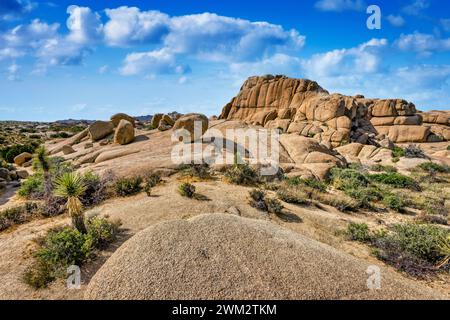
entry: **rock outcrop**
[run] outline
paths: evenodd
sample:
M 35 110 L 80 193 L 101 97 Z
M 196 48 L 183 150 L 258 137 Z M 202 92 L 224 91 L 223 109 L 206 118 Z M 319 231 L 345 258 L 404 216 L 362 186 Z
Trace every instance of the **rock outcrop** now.
M 360 95 L 352 97 L 339 94 L 330 94 L 313 81 L 302 79 L 293 79 L 282 76 L 266 76 L 264 77 L 251 77 L 243 85 L 238 95 L 231 100 L 223 109 L 220 119 L 227 120 L 239 120 L 249 124 L 262 126 L 268 128 L 279 129 L 284 133 L 297 134 L 307 137 L 314 137 L 326 146 L 335 148 L 351 142 L 379 145 L 379 142 L 388 137 L 393 143 L 426 142 L 438 136 L 445 140 L 450 139 L 450 133 L 448 129 L 449 113 L 442 113 L 436 112 L 425 115 L 418 112 L 414 104 L 400 99 L 366 99 Z
M 85 293 L 85 299 L 102 300 L 237 300 L 253 299 L 270 300 L 281 300 L 386 299 L 435 298 L 431 290 L 424 290 L 404 281 L 396 274 L 383 268 L 383 284 L 380 290 L 370 290 L 367 285 L 367 271 L 369 263 L 270 222 L 244 218 L 229 214 L 212 214 L 200 216 L 189 220 L 179 220 L 163 223 L 147 228 L 122 245 L 107 261 L 91 280 Z
M 20 154 L 14 158 L 14 163 L 18 166 L 22 166 L 22 165 L 33 157 L 32 154 L 28 153 L 29 152 L 25 152 Z
M 102 139 L 114 132 L 114 126 L 112 122 L 98 121 L 96 121 L 96 122 L 89 126 L 88 130 L 89 134 L 89 136 L 94 142 Z
M 205 115 L 199 114 L 187 114 L 187 115 L 180 117 L 173 126 L 173 130 L 181 130 L 183 129 L 190 133 L 190 138 L 187 142 L 193 142 L 202 137 L 208 129 L 209 124 L 209 120 Z M 196 132 L 195 128 L 198 128 L 199 132 Z
M 426 112 L 421 114 L 423 120 L 423 124 L 430 127 L 431 134 L 429 137 L 429 142 L 450 141 L 450 111 L 432 111 Z
M 121 145 L 125 145 L 130 143 L 134 141 L 135 137 L 135 129 L 132 123 L 127 120 L 123 119 L 122 119 L 117 126 L 114 137 L 114 142 Z
M 133 126 L 133 127 L 137 126 L 135 125 L 136 121 L 135 118 L 132 117 L 124 113 L 117 113 L 111 117 L 111 122 L 113 123 L 114 127 L 117 127 L 119 124 L 121 120 L 126 120 L 130 122 Z

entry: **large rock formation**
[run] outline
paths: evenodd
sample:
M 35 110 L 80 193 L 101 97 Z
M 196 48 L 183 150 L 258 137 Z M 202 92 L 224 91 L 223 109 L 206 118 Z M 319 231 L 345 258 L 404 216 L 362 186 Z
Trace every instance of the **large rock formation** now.
M 298 134 L 308 137 L 314 137 L 327 146 L 336 147 L 352 142 L 367 144 L 376 144 L 387 137 L 392 141 L 397 143 L 416 142 L 426 142 L 438 136 L 446 140 L 450 139 L 449 120 L 449 113 L 443 113 L 435 112 L 423 118 L 424 114 L 419 114 L 412 103 L 399 99 L 366 99 L 362 96 L 346 96 L 338 94 L 330 94 L 313 81 L 302 79 L 293 79 L 282 76 L 266 76 L 264 77 L 251 77 L 243 85 L 238 95 L 231 100 L 223 109 L 220 119 L 244 121 L 249 124 L 263 126 L 267 128 L 279 129 L 283 132 Z
M 260 299 L 264 300 L 279 299 L 297 300 L 346 299 L 417 299 L 436 298 L 432 292 L 400 280 L 399 276 L 390 271 L 383 269 L 383 284 L 380 290 L 370 290 L 367 285 L 369 263 L 363 261 L 323 244 L 288 230 L 268 221 L 261 221 L 222 214 L 214 214 L 201 216 L 188 220 L 178 220 L 159 224 L 144 230 L 122 245 L 93 277 L 85 293 L 85 299 L 102 300 L 178 300 L 216 299 L 223 300 Z

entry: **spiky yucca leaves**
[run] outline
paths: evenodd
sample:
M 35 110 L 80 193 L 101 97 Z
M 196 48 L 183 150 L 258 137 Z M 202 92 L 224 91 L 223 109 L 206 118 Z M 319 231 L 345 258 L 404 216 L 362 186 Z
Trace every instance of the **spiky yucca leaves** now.
M 438 268 L 441 268 L 445 266 L 450 263 L 450 235 L 449 235 L 445 238 L 446 237 L 442 237 L 441 242 L 439 246 L 441 253 L 446 257 L 438 264 Z
M 67 199 L 67 209 L 72 219 L 73 224 L 76 229 L 82 233 L 86 233 L 86 228 L 84 220 L 83 210 L 83 206 L 81 202 L 80 198 L 84 193 L 86 191 L 86 187 L 81 176 L 74 172 L 70 172 L 64 174 L 56 180 L 55 185 L 55 195 Z
M 44 172 L 48 172 L 50 169 L 50 163 L 48 157 L 47 151 L 44 146 L 41 146 L 35 151 L 33 159 L 33 168 L 42 170 Z

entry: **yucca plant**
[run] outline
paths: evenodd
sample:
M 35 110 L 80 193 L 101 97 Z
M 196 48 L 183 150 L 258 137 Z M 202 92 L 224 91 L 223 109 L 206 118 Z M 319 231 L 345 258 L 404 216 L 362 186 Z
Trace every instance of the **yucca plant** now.
M 74 172 L 70 172 L 64 174 L 56 180 L 55 185 L 55 195 L 63 198 L 67 200 L 66 206 L 69 213 L 72 219 L 73 226 L 82 233 L 86 233 L 86 228 L 84 219 L 83 208 L 80 198 L 84 193 L 86 191 L 86 187 L 81 176 Z
M 47 151 L 44 146 L 40 146 L 35 152 L 33 158 L 33 168 L 36 170 L 42 170 L 42 171 L 44 175 L 44 194 L 45 198 L 48 198 L 52 191 L 52 187 L 50 171 L 50 163 L 48 157 Z
M 443 237 L 442 236 L 441 242 L 439 246 L 441 252 L 444 257 L 440 263 L 438 264 L 438 268 L 441 268 L 445 266 L 449 263 L 450 263 L 450 235 L 448 235 L 447 238 Z

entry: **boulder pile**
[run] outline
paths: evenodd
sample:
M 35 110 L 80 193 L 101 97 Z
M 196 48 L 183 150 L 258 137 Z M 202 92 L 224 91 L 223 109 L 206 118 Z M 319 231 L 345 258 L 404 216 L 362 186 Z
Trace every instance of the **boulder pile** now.
M 339 94 L 331 94 L 319 86 L 316 82 L 303 79 L 294 79 L 283 76 L 265 76 L 263 77 L 251 77 L 243 85 L 238 95 L 231 100 L 223 109 L 220 119 L 227 120 L 239 120 L 254 125 L 258 125 L 268 128 L 280 129 L 284 133 L 297 134 L 307 137 L 315 138 L 328 147 L 335 148 L 353 142 L 377 145 L 387 138 L 393 143 L 424 142 L 435 141 L 437 136 L 444 140 L 449 140 L 450 133 L 448 125 L 449 113 L 438 113 L 422 114 L 417 111 L 414 104 L 400 99 L 367 99 L 360 95 L 354 96 L 346 96 Z

